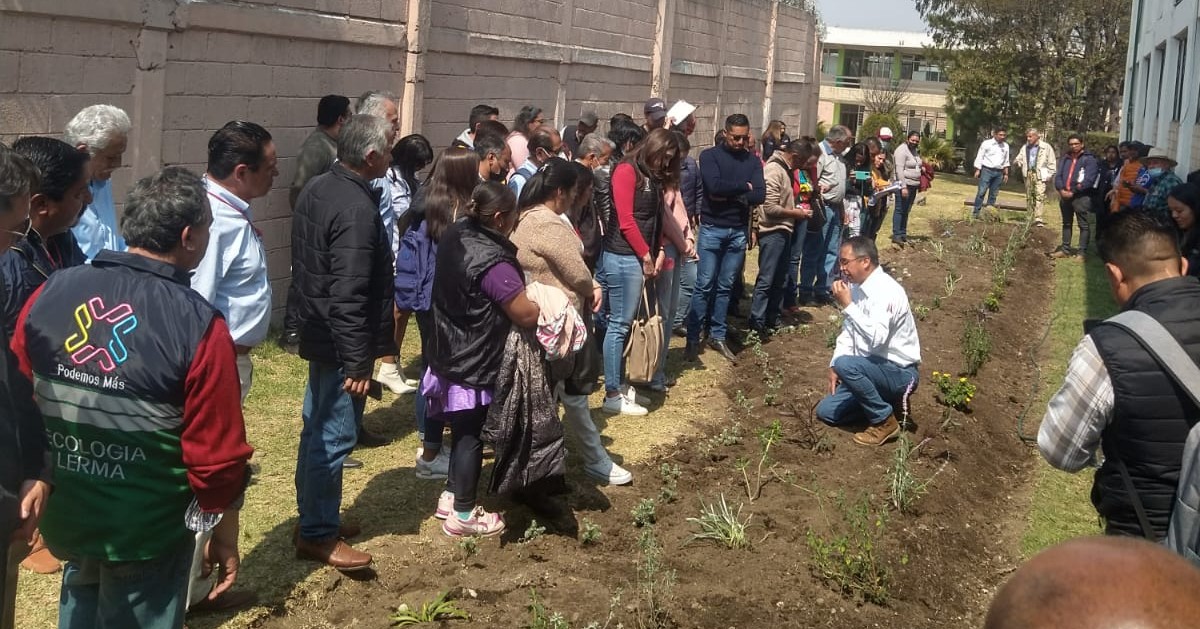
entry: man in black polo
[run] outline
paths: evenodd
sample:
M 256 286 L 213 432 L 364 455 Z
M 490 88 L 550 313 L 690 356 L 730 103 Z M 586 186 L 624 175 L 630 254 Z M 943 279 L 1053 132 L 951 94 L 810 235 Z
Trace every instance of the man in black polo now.
M 1147 350 L 1130 333 L 1113 324 L 1103 323 L 1092 327 L 1077 346 L 1069 362 L 1063 386 L 1050 402 L 1039 432 L 1038 444 L 1043 457 L 1054 467 L 1075 473 L 1089 466 L 1101 450 L 1105 459 L 1096 473 L 1091 495 L 1093 504 L 1106 524 L 1106 533 L 1164 539 L 1172 511 L 1189 424 L 1200 412 Z M 1200 282 L 1189 276 L 1172 228 L 1141 212 L 1119 212 L 1099 243 L 1113 293 L 1122 310 L 1142 311 L 1157 320 L 1180 344 L 1193 361 L 1200 362 Z M 1151 531 L 1140 524 L 1135 503 L 1140 500 Z M 1128 491 L 1121 467 L 1127 469 L 1134 492 Z

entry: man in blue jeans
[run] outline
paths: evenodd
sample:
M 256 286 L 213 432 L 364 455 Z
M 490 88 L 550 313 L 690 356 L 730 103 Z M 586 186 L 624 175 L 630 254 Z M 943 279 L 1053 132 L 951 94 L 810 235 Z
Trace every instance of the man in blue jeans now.
M 854 140 L 847 126 L 834 125 L 820 144 L 820 155 L 818 159 L 818 189 L 824 203 L 823 215 L 818 222 L 810 219 L 809 224 L 821 224 L 818 229 L 806 235 L 802 244 L 802 254 L 798 292 L 801 305 L 830 303 L 831 299 L 830 292 L 830 281 L 840 246 L 843 227 L 843 206 L 846 192 L 847 170 L 841 156 Z
M 700 172 L 708 203 L 701 210 L 701 226 L 696 248 L 699 259 L 697 278 L 687 322 L 686 359 L 697 360 L 700 349 L 700 337 L 706 321 L 709 327 L 709 346 L 731 362 L 737 359 L 726 343 L 728 306 L 732 288 L 745 256 L 751 207 L 762 203 L 766 197 L 762 161 L 748 150 L 750 131 L 748 118 L 742 114 L 732 114 L 726 120 L 724 142 L 700 154 Z
M 979 181 L 977 193 L 974 203 L 973 218 L 979 218 L 986 192 L 988 206 L 995 206 L 1001 185 L 1007 183 L 1010 163 L 1009 147 L 1006 141 L 1007 130 L 1001 126 L 994 129 L 993 138 L 985 141 L 980 145 L 974 164 L 975 171 L 974 175 Z
M 917 387 L 920 346 L 914 319 L 905 290 L 879 266 L 878 251 L 873 241 L 862 236 L 848 238 L 841 247 L 838 262 L 845 278 L 833 282 L 833 297 L 843 312 L 843 329 L 837 339 L 829 373 L 829 394 L 818 403 L 816 413 L 821 420 L 834 426 L 865 420 L 868 426 L 852 438 L 860 445 L 879 446 L 897 436 L 902 428 L 895 416 L 903 412 L 904 399 Z

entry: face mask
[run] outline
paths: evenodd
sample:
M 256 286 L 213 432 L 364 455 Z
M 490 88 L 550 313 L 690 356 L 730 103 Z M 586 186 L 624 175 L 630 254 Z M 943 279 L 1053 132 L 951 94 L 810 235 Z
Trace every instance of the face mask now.
M 1164 174 L 1165 170 L 1159 167 L 1155 167 L 1157 168 L 1152 168 L 1148 169 L 1147 173 L 1152 177 L 1158 177 Z

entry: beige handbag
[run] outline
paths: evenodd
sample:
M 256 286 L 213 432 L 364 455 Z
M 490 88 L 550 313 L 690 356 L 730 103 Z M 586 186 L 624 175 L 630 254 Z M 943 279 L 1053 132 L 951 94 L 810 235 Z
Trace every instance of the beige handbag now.
M 658 308 L 651 309 L 648 296 L 649 285 L 644 283 L 643 294 L 644 318 L 634 320 L 631 325 L 624 355 L 626 363 L 627 380 L 632 383 L 642 384 L 651 382 L 660 365 L 661 351 L 664 336 L 662 319 L 658 312 Z

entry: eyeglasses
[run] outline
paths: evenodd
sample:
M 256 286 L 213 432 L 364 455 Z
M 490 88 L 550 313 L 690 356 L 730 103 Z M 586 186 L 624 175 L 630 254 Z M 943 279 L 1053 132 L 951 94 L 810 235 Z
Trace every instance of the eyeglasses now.
M 19 238 L 23 238 L 27 237 L 31 229 L 31 217 L 27 217 L 24 221 L 17 226 L 15 230 L 1 230 Z
M 839 258 L 838 263 L 840 267 L 844 267 L 854 262 L 867 258 L 869 256 L 861 256 L 850 259 Z
M 731 134 L 727 134 L 727 137 L 734 141 L 748 141 L 750 137 L 748 134 L 738 135 Z

